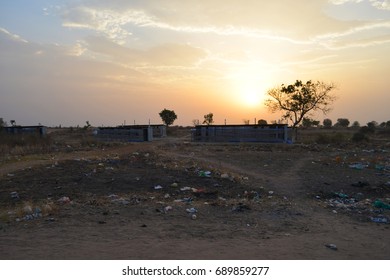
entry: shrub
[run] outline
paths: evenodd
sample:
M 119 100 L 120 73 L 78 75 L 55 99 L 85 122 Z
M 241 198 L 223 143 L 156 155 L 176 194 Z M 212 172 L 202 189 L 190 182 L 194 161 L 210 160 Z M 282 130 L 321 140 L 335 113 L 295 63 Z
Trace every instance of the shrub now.
M 319 144 L 341 144 L 347 142 L 349 140 L 346 134 L 342 133 L 336 133 L 332 134 L 320 134 L 316 136 L 315 142 Z
M 360 142 L 367 141 L 369 140 L 366 134 L 361 132 L 357 132 L 353 134 L 352 141 L 355 142 Z

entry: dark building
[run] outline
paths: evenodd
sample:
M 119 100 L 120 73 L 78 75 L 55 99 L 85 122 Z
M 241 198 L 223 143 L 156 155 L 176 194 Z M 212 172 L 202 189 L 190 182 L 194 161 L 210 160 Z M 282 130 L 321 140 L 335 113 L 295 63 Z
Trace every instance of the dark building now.
M 199 142 L 254 142 L 277 143 L 288 143 L 290 140 L 289 134 L 291 130 L 287 124 L 273 124 L 269 125 L 197 125 L 192 131 L 192 141 Z
M 166 136 L 166 127 L 163 125 L 127 125 L 129 126 L 105 127 L 101 127 L 96 130 L 95 134 L 98 140 L 105 141 L 131 142 L 136 142 L 151 141 L 155 138 L 161 138 Z
M 16 125 L 18 126 L 14 126 L 4 127 L 4 131 L 9 134 L 31 134 L 46 135 L 47 131 L 47 127 L 41 125 L 35 126 L 22 126 Z

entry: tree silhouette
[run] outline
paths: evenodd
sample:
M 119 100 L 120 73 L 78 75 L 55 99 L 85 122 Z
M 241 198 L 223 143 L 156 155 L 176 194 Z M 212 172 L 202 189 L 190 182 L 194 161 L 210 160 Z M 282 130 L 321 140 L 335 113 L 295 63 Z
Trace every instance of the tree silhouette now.
M 172 125 L 177 118 L 177 116 L 173 110 L 163 109 L 159 114 L 163 122 L 166 126 Z
M 203 124 L 209 125 L 213 123 L 214 122 L 213 119 L 213 113 L 209 113 L 209 114 L 204 115 L 204 119 Z
M 281 86 L 270 89 L 266 94 L 270 97 L 265 101 L 265 104 L 273 113 L 279 111 L 283 111 L 283 119 L 292 121 L 292 126 L 295 132 L 295 136 L 297 137 L 298 130 L 297 129 L 302 120 L 313 111 L 321 110 L 325 114 L 331 110 L 330 105 L 335 100 L 335 96 L 330 93 L 336 87 L 332 84 L 328 84 L 320 81 L 314 82 L 310 80 L 305 83 L 299 80 L 298 80 L 293 84 L 286 86 L 283 83 Z

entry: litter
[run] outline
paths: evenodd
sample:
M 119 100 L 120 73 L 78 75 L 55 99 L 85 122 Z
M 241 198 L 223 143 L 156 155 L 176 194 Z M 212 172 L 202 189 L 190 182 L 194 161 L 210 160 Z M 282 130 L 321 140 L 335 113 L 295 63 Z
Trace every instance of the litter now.
M 333 250 L 338 250 L 337 246 L 334 244 L 325 244 L 326 247 Z
M 57 202 L 62 203 L 66 204 L 64 203 L 70 203 L 71 201 L 69 197 L 64 196 L 64 197 L 61 198 L 57 200 Z
M 16 200 L 20 199 L 19 194 L 15 191 L 10 193 L 11 197 L 11 198 Z
M 166 206 L 164 209 L 164 213 L 166 213 L 174 209 L 173 208 L 172 206 Z
M 211 172 L 209 171 L 200 171 L 199 173 L 199 177 L 207 177 L 207 178 L 211 177 Z
M 174 202 L 178 202 L 191 203 L 193 199 L 190 197 L 186 198 L 178 199 L 174 200 Z
M 390 204 L 385 203 L 379 200 L 376 200 L 373 204 L 374 207 L 384 209 L 390 209 Z
M 389 223 L 388 219 L 385 217 L 372 217 L 370 218 L 372 222 L 379 223 L 387 223 L 385 224 Z
M 350 168 L 358 170 L 362 170 L 367 167 L 368 167 L 368 165 L 361 163 L 355 163 L 348 166 L 350 167 Z
M 158 185 L 154 186 L 154 188 L 155 190 L 159 190 L 163 188 L 161 185 Z
M 193 214 L 198 212 L 196 208 L 189 208 L 185 210 L 187 211 L 185 212 Z
M 348 195 L 340 192 L 341 193 L 336 192 L 333 194 L 339 197 L 340 198 L 344 198 L 342 199 L 348 198 Z

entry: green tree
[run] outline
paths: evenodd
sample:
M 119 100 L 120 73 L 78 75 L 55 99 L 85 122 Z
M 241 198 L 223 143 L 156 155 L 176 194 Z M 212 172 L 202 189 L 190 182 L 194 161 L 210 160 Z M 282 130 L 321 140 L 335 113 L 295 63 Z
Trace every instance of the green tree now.
M 335 84 L 329 84 L 321 81 L 313 82 L 310 80 L 305 83 L 299 80 L 298 80 L 293 84 L 286 86 L 283 83 L 281 86 L 273 88 L 267 91 L 268 98 L 265 102 L 265 105 L 274 113 L 278 111 L 283 112 L 283 119 L 292 121 L 292 127 L 295 132 L 296 139 L 298 135 L 298 125 L 302 122 L 303 118 L 318 110 L 323 112 L 324 114 L 328 113 L 331 109 L 330 105 L 335 101 L 336 97 L 330 92 L 335 88 Z
M 345 128 L 349 126 L 350 122 L 347 118 L 339 118 L 338 120 L 337 118 L 337 123 L 335 125 L 338 127 L 345 127 Z
M 367 123 L 367 127 L 373 132 L 375 132 L 376 128 L 378 127 L 378 123 L 376 121 L 372 121 Z
M 209 113 L 209 114 L 204 115 L 204 119 L 203 124 L 209 125 L 213 123 L 214 122 L 213 119 L 213 113 Z
M 317 127 L 319 125 L 320 121 L 314 120 L 310 118 L 303 118 L 302 122 L 302 126 L 306 128 L 313 127 Z
M 328 118 L 326 119 L 324 119 L 323 122 L 323 126 L 326 128 L 331 128 L 332 126 L 332 120 Z
M 352 124 L 352 127 L 355 128 L 359 128 L 360 127 L 360 123 L 358 121 L 354 121 Z
M 177 117 L 176 113 L 172 110 L 164 109 L 159 114 L 163 122 L 166 126 L 172 125 L 177 118 Z

